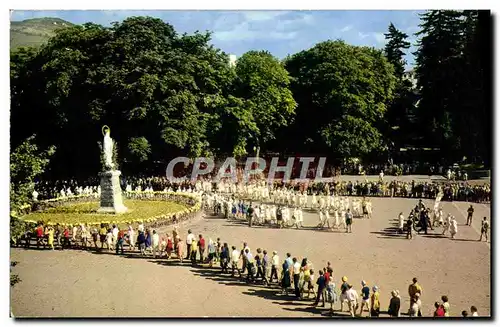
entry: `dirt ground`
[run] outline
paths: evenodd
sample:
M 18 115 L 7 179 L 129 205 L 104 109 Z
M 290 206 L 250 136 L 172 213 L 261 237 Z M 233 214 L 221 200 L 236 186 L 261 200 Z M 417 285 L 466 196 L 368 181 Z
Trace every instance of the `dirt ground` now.
M 282 262 L 287 251 L 299 259 L 306 257 L 311 260 L 316 270 L 330 261 L 334 270 L 334 278 L 338 288 L 342 276 L 347 276 L 357 292 L 361 290 L 360 280 L 366 280 L 369 286 L 378 285 L 381 293 L 381 311 L 387 310 L 391 290 L 400 290 L 402 301 L 401 312 L 407 312 L 409 304 L 407 289 L 413 277 L 417 277 L 423 288 L 422 300 L 424 317 L 432 315 L 434 302 L 447 295 L 451 304 L 451 316 L 460 316 L 462 310 L 469 310 L 472 304 L 478 308 L 480 316 L 490 316 L 490 243 L 478 242 L 481 217 L 490 215 L 489 205 L 475 204 L 473 227 L 465 226 L 467 203 L 454 203 L 446 202 L 442 204 L 445 214 L 450 212 L 457 217 L 459 228 L 455 241 L 441 236 L 441 230 L 430 231 L 429 235 L 418 235 L 412 241 L 393 234 L 392 229 L 400 212 L 407 214 L 417 201 L 409 199 L 372 198 L 374 215 L 371 220 L 355 219 L 352 233 L 319 231 L 312 228 L 318 224 L 318 214 L 304 213 L 305 230 L 280 230 L 267 227 L 249 227 L 241 222 L 230 221 L 209 215 L 184 224 L 181 228 L 181 236 L 184 240 L 189 227 L 196 235 L 202 233 L 206 240 L 220 237 L 222 241 L 240 247 L 245 240 L 253 251 L 258 247 L 271 251 L 278 250 Z M 117 255 L 73 250 L 62 251 L 11 249 L 11 260 L 20 262 L 12 271 L 23 280 L 11 288 L 11 309 L 13 316 L 22 317 L 318 317 L 329 315 L 327 309 L 312 307 L 312 301 L 300 301 L 279 294 L 279 289 L 247 284 L 229 276 L 221 276 L 213 269 L 180 265 L 176 259 L 168 262 L 163 259 L 141 258 L 134 254 Z M 336 316 L 347 315 L 337 311 Z M 426 201 L 426 205 L 432 205 L 433 201 Z

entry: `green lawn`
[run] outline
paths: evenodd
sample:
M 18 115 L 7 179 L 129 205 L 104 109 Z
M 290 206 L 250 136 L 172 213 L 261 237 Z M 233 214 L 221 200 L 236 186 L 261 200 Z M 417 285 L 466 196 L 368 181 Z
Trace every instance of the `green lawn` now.
M 110 214 L 98 214 L 99 205 L 99 201 L 65 203 L 57 207 L 50 208 L 42 212 L 34 212 L 24 216 L 21 219 L 34 222 L 43 221 L 46 223 L 79 224 L 114 223 L 123 225 L 127 223 L 152 220 L 152 218 L 164 215 L 172 215 L 189 209 L 185 206 L 174 202 L 161 200 L 124 200 L 124 204 L 129 210 L 128 212 L 116 215 Z

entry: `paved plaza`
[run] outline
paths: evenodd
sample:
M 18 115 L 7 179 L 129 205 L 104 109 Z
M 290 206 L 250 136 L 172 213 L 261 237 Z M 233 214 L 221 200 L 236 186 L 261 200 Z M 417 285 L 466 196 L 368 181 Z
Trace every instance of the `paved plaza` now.
M 440 236 L 442 229 L 432 231 L 427 235 L 417 235 L 412 241 L 393 233 L 399 211 L 407 215 L 418 200 L 410 199 L 372 198 L 374 213 L 372 219 L 354 219 L 352 234 L 341 231 L 320 231 L 312 228 L 318 224 L 318 214 L 304 212 L 304 230 L 285 229 L 281 230 L 257 226 L 250 228 L 241 221 L 231 221 L 207 215 L 181 225 L 181 236 L 184 241 L 188 227 L 197 235 L 201 233 L 206 240 L 220 237 L 223 242 L 240 247 L 245 240 L 253 251 L 258 247 L 271 251 L 278 250 L 282 262 L 287 251 L 297 258 L 307 257 L 313 264 L 316 270 L 330 261 L 334 270 L 334 278 L 339 288 L 341 276 L 347 276 L 358 292 L 361 288 L 360 282 L 365 279 L 369 286 L 379 285 L 381 294 L 381 311 L 387 311 L 391 290 L 399 289 L 402 297 L 401 312 L 407 312 L 409 305 L 407 289 L 413 277 L 417 277 L 423 288 L 422 300 L 424 316 L 432 315 L 434 302 L 447 294 L 451 307 L 451 315 L 459 316 L 462 310 L 469 310 L 472 304 L 478 308 L 480 316 L 490 315 L 490 243 L 478 242 L 481 217 L 490 217 L 490 206 L 483 204 L 475 204 L 473 227 L 465 226 L 467 202 L 442 202 L 443 212 L 455 215 L 459 224 L 458 233 L 455 240 Z M 247 284 L 229 276 L 220 276 L 215 269 L 192 267 L 186 262 L 182 265 L 175 260 L 170 261 L 141 258 L 136 253 L 119 256 L 113 254 L 78 251 L 52 251 L 11 249 L 11 260 L 20 262 L 13 270 L 23 280 L 11 289 L 11 308 L 14 316 L 43 317 L 304 317 L 329 316 L 327 309 L 312 307 L 312 301 L 300 301 L 279 294 L 279 289 Z M 424 200 L 429 207 L 434 201 Z M 337 317 L 348 314 L 336 312 Z M 161 232 L 171 232 L 170 228 Z

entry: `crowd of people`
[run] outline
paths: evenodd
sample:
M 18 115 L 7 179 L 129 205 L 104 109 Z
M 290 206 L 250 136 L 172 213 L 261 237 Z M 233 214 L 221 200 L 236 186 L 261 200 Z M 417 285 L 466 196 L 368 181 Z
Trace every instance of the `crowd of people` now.
M 306 183 L 277 181 L 268 186 L 271 192 L 279 190 L 290 190 L 304 192 L 310 195 L 327 195 L 350 196 L 423 198 L 432 199 L 436 197 L 438 193 L 443 192 L 443 201 L 464 201 L 482 203 L 491 201 L 491 190 L 489 184 L 473 185 L 466 182 L 440 181 L 429 182 L 425 181 L 412 181 L 384 180 L 384 175 L 381 171 L 378 181 L 358 180 L 354 181 L 344 181 L 338 180 L 328 183 L 323 183 L 311 181 Z M 74 195 L 99 193 L 100 189 L 98 181 L 94 178 L 84 182 L 71 181 L 40 182 L 36 184 L 33 197 L 39 200 Z M 181 183 L 172 183 L 164 176 L 154 176 L 156 177 L 129 178 L 122 180 L 122 190 L 143 190 L 162 191 L 168 189 L 175 191 L 179 189 L 187 190 L 196 188 L 196 182 L 208 183 L 210 190 L 215 191 L 220 189 L 220 183 L 215 183 L 210 176 L 199 178 L 197 182 L 185 181 Z M 244 184 L 246 186 L 259 183 L 257 179 Z
M 422 317 L 422 289 L 415 277 L 408 289 L 410 304 L 408 310 L 401 308 L 401 293 L 397 290 L 390 291 L 390 300 L 382 306 L 379 286 L 369 287 L 367 281 L 361 281 L 359 293 L 354 285 L 344 275 L 337 286 L 330 262 L 316 270 L 306 258 L 293 257 L 289 252 L 282 261 L 277 251 L 258 248 L 253 252 L 245 241 L 241 247 L 222 242 L 219 237 L 214 241 L 201 234 L 195 235 L 190 229 L 184 241 L 175 223 L 171 233 L 163 233 L 155 226 L 146 226 L 141 222 L 137 227 L 130 225 L 124 231 L 115 225 L 102 224 L 71 226 L 58 225 L 53 226 L 40 223 L 35 229 L 26 232 L 24 246 L 30 247 L 32 238 L 36 238 L 36 247 L 69 249 L 74 248 L 101 251 L 113 251 L 118 255 L 128 252 L 168 260 L 188 261 L 193 266 L 219 267 L 221 274 L 245 279 L 249 283 L 280 286 L 283 296 L 293 295 L 296 299 L 313 298 L 315 306 L 328 303 L 332 314 L 339 304 L 342 313 L 345 306 L 350 316 L 363 316 L 366 308 L 367 316 L 378 317 L 383 306 L 389 316 L 398 317 L 403 313 L 411 317 Z M 474 186 L 464 183 L 448 183 L 444 184 L 423 182 L 385 181 L 382 173 L 378 182 L 338 181 L 332 183 L 288 184 L 278 182 L 270 186 L 263 180 L 254 180 L 246 184 L 234 184 L 227 181 L 215 183 L 209 178 L 202 178 L 194 183 L 189 182 L 173 184 L 163 177 L 150 177 L 125 180 L 124 193 L 161 191 L 198 194 L 205 210 L 229 219 L 247 219 L 249 224 L 274 224 L 280 227 L 303 227 L 303 209 L 314 209 L 319 215 L 318 228 L 345 228 L 346 232 L 352 232 L 352 221 L 354 217 L 370 218 L 372 211 L 370 196 L 425 198 L 437 199 L 433 210 L 424 206 L 421 200 L 405 219 L 403 212 L 399 216 L 399 231 L 411 239 L 414 231 L 427 233 L 427 228 L 443 227 L 442 235 L 449 232 L 453 239 L 458 231 L 456 220 L 450 213 L 445 219 L 438 201 L 445 200 L 464 200 L 489 201 L 490 190 L 488 185 Z M 32 199 L 56 197 L 67 197 L 73 195 L 100 195 L 100 186 L 92 186 L 93 181 L 80 185 L 74 181 L 59 183 L 38 183 Z M 435 303 L 434 317 L 451 316 L 450 304 L 446 295 Z M 481 241 L 484 236 L 488 237 L 489 224 L 485 216 L 481 224 Z M 462 311 L 463 316 L 478 316 L 477 309 L 472 305 L 470 312 Z M 467 226 L 472 223 L 474 208 L 472 204 L 468 210 Z M 351 199 L 350 196 L 357 196 L 363 199 Z
M 406 233 L 407 239 L 412 239 L 414 230 L 419 234 L 422 232 L 426 234 L 428 233 L 428 229 L 434 230 L 434 228 L 442 228 L 442 232 L 441 235 L 450 234 L 451 239 L 454 239 L 458 232 L 458 224 L 455 216 L 449 213 L 444 220 L 443 209 L 439 207 L 439 201 L 436 201 L 434 209 L 428 208 L 420 201 L 411 211 L 406 221 L 403 212 L 400 213 L 398 219 L 399 223 L 397 232 L 401 234 Z M 481 224 L 481 234 L 478 241 L 482 241 L 483 235 L 488 242 L 489 224 L 487 217 L 483 217 Z M 467 210 L 467 220 L 466 225 L 471 226 L 472 224 L 474 209 L 473 205 L 471 205 Z
M 420 317 L 425 316 L 422 310 L 422 287 L 415 277 L 408 288 L 409 308 L 401 307 L 401 293 L 397 290 L 391 290 L 389 300 L 384 301 L 378 285 L 369 286 L 364 280 L 359 283 L 360 291 L 356 290 L 356 284 L 349 281 L 347 276 L 343 276 L 337 285 L 333 268 L 329 262 L 317 268 L 308 259 L 286 253 L 285 257 L 281 259 L 278 251 L 256 248 L 254 252 L 246 241 L 240 246 L 230 245 L 219 238 L 213 240 L 201 234 L 196 235 L 190 228 L 184 240 L 176 224 L 170 233 L 161 233 L 157 230 L 148 228 L 141 223 L 136 227 L 130 224 L 127 230 L 120 230 L 116 225 L 108 226 L 101 224 L 99 229 L 92 227 L 88 229 L 83 225 L 72 229 L 64 228 L 62 234 L 57 227 L 39 225 L 35 230 L 38 247 L 47 247 L 54 249 L 56 244 L 62 249 L 75 248 L 114 252 L 118 255 L 123 255 L 127 247 L 127 253 L 137 253 L 141 256 L 158 258 L 164 260 L 174 260 L 194 266 L 218 269 L 221 275 L 243 280 L 247 283 L 280 288 L 282 296 L 289 296 L 299 300 L 311 300 L 313 306 L 325 307 L 328 302 L 331 314 L 347 312 L 351 317 L 362 316 L 378 317 L 382 312 L 394 318 L 404 315 L 411 317 Z M 434 317 L 448 317 L 453 316 L 448 296 L 444 295 L 435 304 Z M 462 311 L 462 316 L 478 316 L 478 309 L 471 305 L 470 312 Z

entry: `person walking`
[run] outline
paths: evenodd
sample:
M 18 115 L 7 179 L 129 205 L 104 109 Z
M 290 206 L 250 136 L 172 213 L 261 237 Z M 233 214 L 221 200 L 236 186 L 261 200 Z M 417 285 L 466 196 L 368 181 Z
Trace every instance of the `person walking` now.
M 410 216 L 406 223 L 406 233 L 407 239 L 413 239 L 413 234 L 414 222 L 412 218 L 412 216 Z
M 256 251 L 257 253 L 255 256 L 255 262 L 257 271 L 256 272 L 255 278 L 256 280 L 260 278 L 262 281 L 264 277 L 264 274 L 262 264 L 263 257 L 262 256 L 262 251 L 259 247 Z
M 124 232 L 120 230 L 117 236 L 116 251 L 117 256 L 119 253 L 123 255 L 124 253 L 123 245 L 124 241 Z
M 101 250 L 104 249 L 104 246 L 106 242 L 107 232 L 107 228 L 106 230 L 105 224 L 101 224 L 99 232 L 100 237 L 101 249 Z
M 238 273 L 240 278 L 242 277 L 242 274 L 238 266 L 240 255 L 240 250 L 239 252 L 236 248 L 236 246 L 232 246 L 231 259 L 232 272 L 231 277 L 234 277 L 235 275 L 235 269 Z
M 48 229 L 48 245 L 53 251 L 54 249 L 54 230 L 51 225 Z
M 222 271 L 220 272 L 224 273 L 228 273 L 228 265 L 230 257 L 229 252 L 228 244 L 226 243 L 224 243 L 221 250 L 220 255 L 221 265 Z
M 292 270 L 293 280 L 295 295 L 298 299 L 300 296 L 300 289 L 299 282 L 300 278 L 301 266 L 297 259 L 297 258 L 294 257 L 292 260 L 293 261 Z
M 368 285 L 367 286 L 366 281 L 363 280 L 361 283 L 362 287 L 361 291 L 362 297 L 361 302 L 360 311 L 359 315 L 362 316 L 364 307 L 366 306 L 368 313 L 370 310 L 370 289 Z
M 371 296 L 371 300 L 370 302 L 371 306 L 370 311 L 370 316 L 373 317 L 379 317 L 380 311 L 380 297 L 379 290 L 378 286 L 373 286 L 372 290 L 373 292 Z
M 203 264 L 204 262 L 205 243 L 205 240 L 202 235 L 203 234 L 199 234 L 199 239 L 197 244 L 199 249 L 200 257 L 200 263 Z
M 128 235 L 129 249 L 130 251 L 134 251 L 135 249 L 135 232 L 132 226 L 133 225 L 129 225 L 128 230 Z
M 145 235 L 143 231 L 139 231 L 138 233 L 137 244 L 138 244 L 141 255 L 144 256 L 145 254 L 146 245 L 145 247 L 146 239 Z
M 399 234 L 403 234 L 403 233 L 405 222 L 403 211 L 402 213 L 401 211 L 398 217 L 398 223 L 399 221 L 398 228 L 398 232 Z
M 107 249 L 108 251 L 112 251 L 114 248 L 113 238 L 113 234 L 112 229 L 108 229 L 108 231 L 106 235 L 106 239 Z
M 241 274 L 244 274 L 246 270 L 248 265 L 247 258 L 245 254 L 245 250 L 249 248 L 246 242 L 243 242 L 243 246 L 240 252 L 240 257 L 242 260 L 242 265 Z
M 316 299 L 313 305 L 317 306 L 319 303 L 321 297 L 323 303 L 320 307 L 325 307 L 325 301 L 326 303 L 325 295 L 326 285 L 327 287 L 326 281 L 324 276 L 324 272 L 320 269 L 319 271 L 319 275 L 318 280 L 317 279 L 316 283 L 318 286 Z
M 94 225 L 92 225 L 91 229 L 91 233 L 92 239 L 94 246 L 94 250 L 98 250 L 97 242 L 99 237 L 99 233 L 98 228 Z
M 435 305 L 435 310 L 433 316 L 436 317 L 444 317 L 445 315 L 444 309 L 442 305 L 438 302 L 435 302 L 434 307 Z
M 197 242 L 195 241 L 195 237 L 190 228 L 188 231 L 188 234 L 186 238 L 187 252 L 186 260 L 190 259 L 191 253 L 191 247 L 193 242 Z
M 145 252 L 147 251 L 151 253 L 152 253 L 152 238 L 151 231 L 148 229 L 146 229 L 145 236 L 146 237 L 145 244 Z
M 358 300 L 359 298 L 357 292 L 356 292 L 351 284 L 348 285 L 348 289 L 346 292 L 346 299 L 347 297 L 349 311 L 352 317 L 356 316 L 356 312 L 358 305 Z
M 182 263 L 183 263 L 184 258 L 183 249 L 183 243 L 180 237 L 179 238 L 177 234 L 177 236 L 176 253 L 179 260 L 181 264 Z
M 446 317 L 450 317 L 450 305 L 448 301 L 448 297 L 445 295 L 441 296 L 442 304 L 444 312 L 444 316 Z
M 282 276 L 281 281 L 282 295 L 288 295 L 288 289 L 291 285 L 290 274 L 290 266 L 288 261 L 286 260 L 284 260 L 282 267 Z
M 208 256 L 208 261 L 210 269 L 212 266 L 213 268 L 213 264 L 216 259 L 216 246 L 211 238 L 210 240 L 209 238 L 208 248 L 207 246 Z
M 155 231 L 157 230 L 153 230 L 152 241 L 152 247 L 153 257 L 156 258 L 160 253 L 160 239 L 159 234 Z
M 489 224 L 486 217 L 484 217 L 482 222 L 481 223 L 481 233 L 479 241 L 482 241 L 483 234 L 485 237 L 486 241 L 488 241 L 488 236 Z
M 345 302 L 348 302 L 346 293 L 349 288 L 349 285 L 347 281 L 348 280 L 346 276 L 343 276 L 342 279 L 342 283 L 340 287 L 341 294 L 340 294 L 341 312 L 343 312 L 343 307 Z
M 467 211 L 467 220 L 466 225 L 470 226 L 472 225 L 472 221 L 474 210 L 473 205 L 470 205 L 470 206 Z
M 388 311 L 389 316 L 394 317 L 399 317 L 400 315 L 400 307 L 401 303 L 400 299 L 396 290 L 393 290 L 391 293 L 391 298 L 389 306 Z
M 269 283 L 272 283 L 274 279 L 275 278 L 276 278 L 276 282 L 279 282 L 278 272 L 279 270 L 279 259 L 280 259 L 277 251 L 273 251 L 273 255 L 271 259 L 271 272 L 270 276 Z
M 268 286 L 269 284 L 267 277 L 269 273 L 269 267 L 270 267 L 268 255 L 266 250 L 263 251 L 262 263 L 262 267 L 263 273 L 262 272 L 263 277 L 262 280 L 264 284 L 264 285 Z
M 245 251 L 245 255 L 247 263 L 247 268 L 248 272 L 247 277 L 247 283 L 251 283 L 249 282 L 255 283 L 255 272 L 256 274 L 255 267 L 255 263 L 254 258 L 252 254 L 248 248 Z
M 416 277 L 415 276 L 412 280 L 412 284 L 410 284 L 408 288 L 408 292 L 410 299 L 415 297 L 416 293 L 422 294 L 422 288 L 418 281 Z
M 197 258 L 198 246 L 198 242 L 195 240 L 193 240 L 191 244 L 191 250 L 190 257 L 192 266 L 195 266 L 197 263 Z
M 165 248 L 167 259 L 170 259 L 173 251 L 174 251 L 174 244 L 172 238 L 167 234 L 166 248 Z
M 351 211 L 350 213 L 350 209 L 347 209 L 347 211 L 345 215 L 346 225 L 346 233 L 348 232 L 352 233 L 352 229 L 353 217 Z
M 450 230 L 451 238 L 454 239 L 456 234 L 457 234 L 458 230 L 458 225 L 455 217 L 453 215 L 451 221 Z

